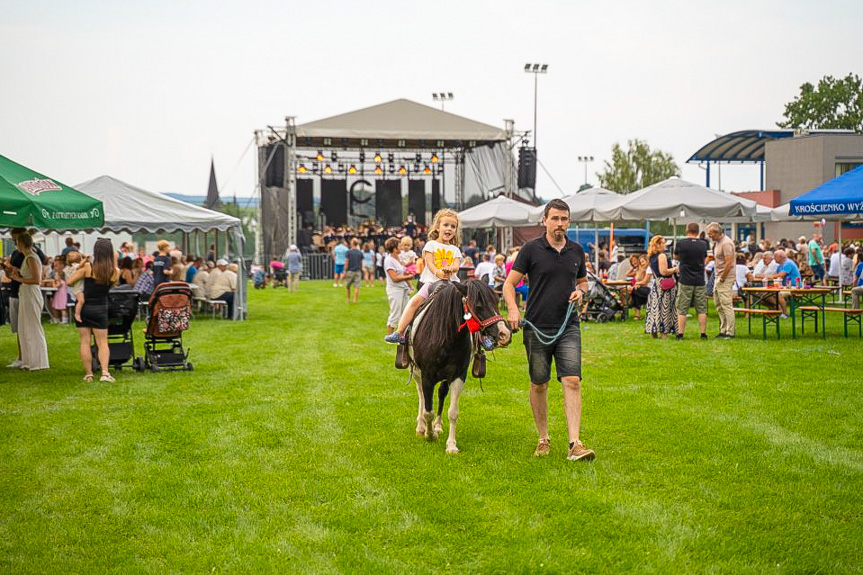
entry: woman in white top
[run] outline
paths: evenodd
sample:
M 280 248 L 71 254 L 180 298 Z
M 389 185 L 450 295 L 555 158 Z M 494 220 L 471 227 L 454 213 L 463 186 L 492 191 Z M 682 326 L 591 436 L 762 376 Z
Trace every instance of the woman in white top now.
M 42 273 L 42 266 L 38 256 L 32 251 L 33 243 L 32 238 L 29 233 L 22 233 L 17 238 L 17 249 L 24 254 L 25 258 L 20 270 L 13 273 L 10 277 L 21 283 L 19 297 L 18 333 L 20 338 L 22 369 L 33 371 L 46 369 L 50 368 L 48 358 L 47 345 L 41 322 L 41 314 L 44 304 L 43 298 L 40 288 Z
M 387 321 L 387 334 L 391 334 L 397 327 L 410 298 L 411 280 L 414 274 L 406 273 L 405 268 L 399 258 L 400 248 L 398 238 L 390 238 L 383 244 L 388 253 L 383 265 L 386 276 L 386 289 L 390 312 Z

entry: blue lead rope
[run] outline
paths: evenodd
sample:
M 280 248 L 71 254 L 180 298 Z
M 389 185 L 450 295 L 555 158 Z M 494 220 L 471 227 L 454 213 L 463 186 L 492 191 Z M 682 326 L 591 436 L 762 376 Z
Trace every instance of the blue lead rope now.
M 566 329 L 570 318 L 575 307 L 574 302 L 569 302 L 565 318 L 556 334 L 552 335 L 547 334 L 540 330 L 526 319 L 522 320 L 523 325 L 531 328 L 534 332 L 538 341 L 545 346 L 549 346 L 556 342 Z

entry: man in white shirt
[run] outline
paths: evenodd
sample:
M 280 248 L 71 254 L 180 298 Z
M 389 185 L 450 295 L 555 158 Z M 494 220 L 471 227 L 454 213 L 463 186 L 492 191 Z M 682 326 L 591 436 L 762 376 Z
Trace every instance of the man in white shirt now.
M 208 282 L 209 286 L 210 299 L 226 301 L 228 308 L 228 318 L 233 319 L 233 311 L 234 295 L 237 289 L 237 273 L 231 269 L 228 269 L 228 262 L 223 259 L 219 259 L 216 263 L 218 271 L 211 274 Z
M 778 265 L 773 257 L 773 252 L 768 250 L 762 253 L 762 260 L 757 263 L 752 272 L 754 281 L 762 281 L 766 277 L 775 274 L 778 267 Z
M 493 288 L 494 284 L 494 265 L 491 260 L 490 254 L 486 252 L 482 254 L 482 261 L 476 265 L 474 272 L 474 277 L 481 280 L 484 275 L 489 276 L 487 278 L 489 286 Z
M 195 275 L 192 286 L 193 294 L 197 297 L 208 297 L 208 285 L 210 274 L 215 268 L 214 262 L 210 261 L 205 261 L 207 262 L 200 267 Z
M 829 264 L 829 268 L 827 271 L 827 276 L 831 278 L 835 278 L 838 280 L 840 274 L 841 260 L 841 252 L 837 249 L 830 257 Z

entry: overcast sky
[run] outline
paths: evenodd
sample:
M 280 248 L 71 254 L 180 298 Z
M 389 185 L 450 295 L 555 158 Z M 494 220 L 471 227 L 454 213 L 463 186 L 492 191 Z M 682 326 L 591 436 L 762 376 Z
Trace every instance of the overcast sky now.
M 773 128 L 803 82 L 863 72 L 863 1 L 672 1 L 592 2 L 564 0 L 396 2 L 293 2 L 282 0 L 105 2 L 0 0 L 0 153 L 72 185 L 105 173 L 153 191 L 205 194 L 212 154 L 223 196 L 254 194 L 256 152 L 248 147 L 255 129 L 282 124 L 288 114 L 301 123 L 400 98 L 433 105 L 431 92 L 453 91 L 447 111 L 498 126 L 513 117 L 517 129 L 533 129 L 533 77 L 523 72 L 525 62 L 549 63 L 549 73 L 539 78 L 538 154 L 543 164 L 568 194 L 584 182 L 584 169 L 575 156 L 594 155 L 588 177 L 593 183 L 613 144 L 637 137 L 673 155 L 688 180 L 704 183 L 704 171 L 684 160 L 716 135 L 749 128 Z M 721 187 L 735 191 L 759 188 L 757 167 L 723 167 Z M 540 171 L 537 192 L 547 198 L 558 194 L 550 180 Z

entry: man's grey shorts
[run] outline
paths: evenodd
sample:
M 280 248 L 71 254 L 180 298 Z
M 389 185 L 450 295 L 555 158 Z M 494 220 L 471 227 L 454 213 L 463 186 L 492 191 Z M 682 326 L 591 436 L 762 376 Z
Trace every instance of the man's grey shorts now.
M 19 298 L 14 298 L 10 297 L 9 302 L 10 327 L 12 333 L 18 333 Z
M 676 300 L 676 310 L 679 315 L 686 315 L 690 307 L 695 307 L 697 314 L 706 314 L 708 311 L 708 299 L 706 286 L 695 286 L 682 284 L 678 284 Z
M 358 290 L 361 286 L 362 280 L 362 271 L 349 271 L 345 273 L 345 284 L 346 288 L 350 288 L 353 284 Z
M 580 326 L 577 322 L 569 325 L 561 336 L 556 342 L 549 346 L 541 345 L 532 329 L 525 328 L 523 338 L 528 360 L 530 379 L 533 384 L 545 384 L 550 380 L 552 359 L 553 357 L 559 382 L 564 377 L 576 376 L 581 378 L 581 351 Z

